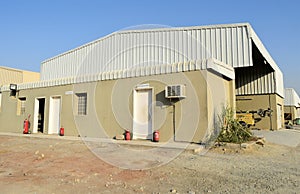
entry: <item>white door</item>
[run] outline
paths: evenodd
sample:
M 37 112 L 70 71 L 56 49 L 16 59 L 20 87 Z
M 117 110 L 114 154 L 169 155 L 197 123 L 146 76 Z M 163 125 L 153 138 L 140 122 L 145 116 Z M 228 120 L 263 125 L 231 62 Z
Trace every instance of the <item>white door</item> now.
M 282 106 L 278 104 L 277 105 L 277 127 L 278 129 L 282 128 Z
M 33 133 L 37 133 L 38 131 L 38 121 L 39 107 L 39 101 L 36 97 L 35 101 L 34 110 L 34 118 L 33 129 Z
M 48 134 L 59 134 L 60 124 L 60 115 L 61 101 L 61 97 L 52 97 L 50 98 L 49 111 L 49 121 L 48 130 Z
M 133 109 L 133 139 L 152 139 L 152 107 L 151 109 L 152 101 L 152 89 L 141 89 L 139 90 L 134 90 Z

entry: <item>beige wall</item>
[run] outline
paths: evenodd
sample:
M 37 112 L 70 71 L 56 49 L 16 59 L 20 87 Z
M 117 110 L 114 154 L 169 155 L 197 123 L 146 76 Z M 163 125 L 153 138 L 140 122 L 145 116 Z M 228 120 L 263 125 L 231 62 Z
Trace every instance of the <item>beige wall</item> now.
M 273 111 L 271 117 L 267 116 L 263 117 L 258 116 L 260 115 L 254 114 L 254 118 L 258 120 L 256 124 L 253 128 L 265 129 L 266 130 L 272 129 L 275 130 L 279 129 L 283 127 L 284 118 L 283 117 L 283 98 L 275 94 L 271 94 L 269 95 L 257 95 L 237 96 L 236 99 L 236 110 L 239 111 L 258 111 L 256 110 L 261 109 L 265 110 L 269 108 Z M 282 110 L 280 115 L 278 115 L 279 113 L 277 110 L 278 105 Z M 280 118 L 281 126 L 278 125 L 278 118 Z
M 45 120 L 44 127 L 45 125 L 44 133 L 47 134 L 48 132 L 49 108 L 49 102 L 51 96 L 61 96 L 62 101 L 61 106 L 61 124 L 65 129 L 65 134 L 77 136 L 78 135 L 74 121 L 73 117 L 72 106 L 72 95 L 66 95 L 65 92 L 66 91 L 72 90 L 72 85 L 64 86 L 44 88 L 39 88 L 27 90 L 20 90 L 16 97 L 10 97 L 9 92 L 2 92 L 2 100 L 0 116 L 0 131 L 11 132 L 22 133 L 23 129 L 23 123 L 24 119 L 31 115 L 29 120 L 31 124 L 30 130 L 33 130 L 34 117 L 34 113 L 35 99 L 40 97 L 46 99 L 45 106 Z M 17 99 L 20 97 L 26 97 L 25 108 L 25 113 L 21 115 L 17 115 Z
M 189 72 L 167 75 L 159 75 L 148 77 L 143 77 L 101 82 L 97 85 L 97 89 L 95 95 L 99 100 L 96 101 L 96 109 L 99 121 L 106 132 L 108 136 L 112 137 L 117 134 L 122 134 L 126 128 L 132 131 L 133 123 L 133 92 L 136 86 L 147 83 L 153 90 L 153 130 L 160 130 L 160 139 L 163 141 L 173 140 L 174 131 L 173 118 L 173 108 L 172 104 L 164 95 L 164 90 L 166 85 L 177 84 L 182 84 L 186 85 L 186 98 L 179 100 L 173 100 L 175 107 L 175 139 L 178 141 L 184 141 L 201 142 L 208 130 L 212 130 L 215 126 L 217 121 L 216 117 L 220 114 L 221 109 L 227 104 L 232 107 L 235 95 L 232 93 L 234 90 L 234 81 L 228 81 L 210 72 L 204 71 Z
M 60 96 L 62 100 L 61 111 L 61 124 L 65 129 L 65 135 L 88 137 L 107 137 L 111 138 L 118 134 L 122 134 L 126 128 L 132 131 L 133 125 L 133 109 L 134 99 L 133 92 L 138 85 L 147 83 L 153 92 L 152 99 L 153 99 L 152 110 L 153 130 L 159 130 L 161 141 L 173 140 L 174 133 L 173 110 L 172 102 L 175 106 L 175 126 L 176 140 L 180 141 L 201 142 L 205 136 L 207 132 L 211 132 L 218 124 L 218 117 L 222 109 L 225 105 L 234 106 L 234 81 L 223 79 L 221 76 L 209 71 L 195 71 L 189 72 L 133 78 L 85 83 L 81 84 L 22 90 L 19 92 L 17 97 L 26 97 L 26 113 L 17 117 L 17 99 L 13 97 L 9 97 L 9 92 L 2 92 L 2 105 L 0 115 L 0 131 L 5 131 L 22 133 L 23 121 L 30 113 L 31 131 L 33 127 L 35 99 L 41 97 L 46 98 L 45 109 L 45 126 L 44 133 L 48 134 L 49 108 L 49 104 L 51 96 Z M 165 85 L 182 84 L 186 86 L 186 98 L 179 100 L 170 100 L 165 98 Z M 87 115 L 72 115 L 77 105 L 73 103 L 76 93 L 87 93 Z

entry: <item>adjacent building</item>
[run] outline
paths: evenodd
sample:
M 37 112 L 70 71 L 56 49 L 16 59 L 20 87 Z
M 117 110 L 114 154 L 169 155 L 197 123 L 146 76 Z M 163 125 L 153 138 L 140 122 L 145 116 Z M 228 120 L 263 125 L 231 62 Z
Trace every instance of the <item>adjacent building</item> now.
M 35 82 L 40 80 L 40 73 L 36 72 L 22 70 L 5 67 L 1 67 L 0 65 L 0 86 L 12 84 L 12 83 L 16 84 L 32 82 Z
M 40 80 L 40 74 L 36 72 L 28 71 L 17 69 L 5 67 L 1 67 L 0 65 L 0 87 L 11 84 L 18 84 L 32 82 L 36 82 Z M 0 110 L 1 112 L 2 104 L 2 92 L 0 92 Z
M 289 121 L 293 122 L 296 118 L 300 118 L 300 99 L 298 95 L 294 89 L 292 88 L 285 88 L 285 92 L 284 107 L 284 117 L 286 122 L 290 122 Z

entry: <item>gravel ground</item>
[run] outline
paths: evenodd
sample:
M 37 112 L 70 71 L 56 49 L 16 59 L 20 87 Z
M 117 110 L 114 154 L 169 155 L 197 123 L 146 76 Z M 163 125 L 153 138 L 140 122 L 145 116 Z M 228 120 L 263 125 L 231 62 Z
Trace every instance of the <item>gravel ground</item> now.
M 26 137 L 6 136 L 0 136 L 0 183 L 1 193 L 299 193 L 300 183 L 300 146 L 292 147 L 267 143 L 264 147 L 255 144 L 243 150 L 238 146 L 230 144 L 212 149 L 202 156 L 189 151 L 182 152 L 177 158 L 164 165 L 146 170 L 126 170 L 107 164 L 94 155 L 82 141 Z

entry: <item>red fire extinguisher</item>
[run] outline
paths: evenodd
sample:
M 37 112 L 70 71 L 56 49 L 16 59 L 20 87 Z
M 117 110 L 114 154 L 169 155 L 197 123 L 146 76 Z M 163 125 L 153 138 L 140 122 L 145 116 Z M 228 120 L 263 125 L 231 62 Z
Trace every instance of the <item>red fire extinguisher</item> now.
M 159 131 L 154 131 L 153 136 L 153 141 L 155 142 L 159 142 Z
M 23 134 L 28 134 L 29 130 L 29 120 L 25 119 L 24 121 L 23 128 Z
M 131 135 L 129 130 L 125 130 L 125 140 L 130 140 L 131 139 Z
M 29 114 L 27 119 L 24 120 L 23 127 L 23 134 L 28 134 L 29 133 L 29 129 L 30 125 L 29 119 L 31 115 Z
M 60 130 L 59 136 L 60 134 L 60 136 L 64 136 L 64 127 L 61 127 Z

